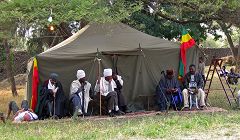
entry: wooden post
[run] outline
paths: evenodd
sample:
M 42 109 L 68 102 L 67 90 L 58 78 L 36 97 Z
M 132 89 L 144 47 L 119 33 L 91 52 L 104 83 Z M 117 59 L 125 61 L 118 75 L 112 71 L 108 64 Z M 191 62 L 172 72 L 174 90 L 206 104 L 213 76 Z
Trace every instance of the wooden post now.
M 100 113 L 99 111 L 101 117 L 102 114 L 101 107 L 102 107 L 101 104 L 101 99 L 100 86 L 100 63 L 101 59 L 97 58 L 98 64 L 98 83 L 97 83 L 99 86 L 99 109 Z

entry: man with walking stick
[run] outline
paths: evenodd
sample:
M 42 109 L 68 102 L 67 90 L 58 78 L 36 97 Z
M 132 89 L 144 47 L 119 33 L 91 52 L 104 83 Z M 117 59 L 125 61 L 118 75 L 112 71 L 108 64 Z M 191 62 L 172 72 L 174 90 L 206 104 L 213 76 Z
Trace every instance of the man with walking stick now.
M 160 111 L 168 110 L 169 105 L 170 106 L 173 106 L 176 110 L 179 109 L 182 103 L 182 99 L 181 90 L 180 90 L 178 81 L 174 76 L 173 70 L 172 69 L 166 70 L 166 76 L 163 70 L 163 76 L 161 79 L 157 88 L 157 91 L 158 103 Z
M 104 69 L 103 73 L 104 77 L 101 77 L 99 82 L 99 79 L 96 83 L 95 90 L 98 94 L 99 93 L 103 100 L 106 100 L 108 105 L 107 104 L 108 113 L 110 117 L 114 117 L 116 115 L 124 115 L 125 113 L 120 110 L 119 111 L 118 100 L 117 92 L 115 90 L 117 87 L 115 82 L 112 77 L 112 69 Z
M 43 85 L 40 93 L 40 97 L 39 102 L 37 114 L 39 117 L 39 119 L 44 119 L 50 117 L 54 118 L 55 119 L 61 118 L 66 116 L 67 113 L 66 108 L 66 98 L 63 91 L 62 85 L 58 79 L 58 75 L 55 73 L 51 73 L 49 79 L 45 81 Z

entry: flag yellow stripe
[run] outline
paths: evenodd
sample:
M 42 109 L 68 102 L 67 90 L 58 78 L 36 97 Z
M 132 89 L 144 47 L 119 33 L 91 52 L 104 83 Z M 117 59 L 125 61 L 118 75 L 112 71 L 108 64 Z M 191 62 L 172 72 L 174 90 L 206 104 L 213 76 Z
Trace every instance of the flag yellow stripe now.
M 181 40 L 181 44 L 187 42 L 193 38 L 188 34 L 186 34 L 182 36 Z
M 37 60 L 38 59 L 34 58 L 33 63 L 34 67 L 37 67 Z

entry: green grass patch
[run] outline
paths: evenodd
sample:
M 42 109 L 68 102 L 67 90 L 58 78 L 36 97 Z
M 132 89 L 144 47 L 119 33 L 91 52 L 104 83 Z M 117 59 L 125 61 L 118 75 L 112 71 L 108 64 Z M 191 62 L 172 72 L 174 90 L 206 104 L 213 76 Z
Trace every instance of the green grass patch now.
M 105 120 L 87 120 L 65 121 L 60 121 L 48 120 L 47 122 L 41 121 L 35 123 L 13 124 L 9 122 L 5 125 L 0 125 L 0 139 L 96 139 L 100 140 L 105 139 L 115 139 L 142 138 L 162 138 L 166 139 L 171 138 L 179 138 L 199 132 L 208 133 L 208 131 L 223 127 L 231 129 L 231 126 L 239 126 L 240 118 L 239 112 L 235 111 L 220 113 L 212 113 L 206 114 L 202 113 L 192 114 L 185 114 L 181 115 L 179 114 L 173 113 L 166 115 L 158 115 L 138 118 L 124 119 L 120 119 L 116 118 Z M 226 137 L 231 135 L 234 133 L 228 131 L 222 135 Z

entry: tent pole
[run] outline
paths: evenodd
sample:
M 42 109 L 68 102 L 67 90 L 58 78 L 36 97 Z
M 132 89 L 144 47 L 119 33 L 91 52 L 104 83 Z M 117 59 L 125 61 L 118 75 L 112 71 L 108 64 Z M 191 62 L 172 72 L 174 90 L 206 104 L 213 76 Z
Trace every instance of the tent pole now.
M 98 62 L 98 79 L 99 89 L 100 87 L 100 63 L 101 59 L 97 58 Z M 101 94 L 99 91 L 99 104 L 100 108 L 99 106 L 100 116 L 102 115 L 101 106 Z

